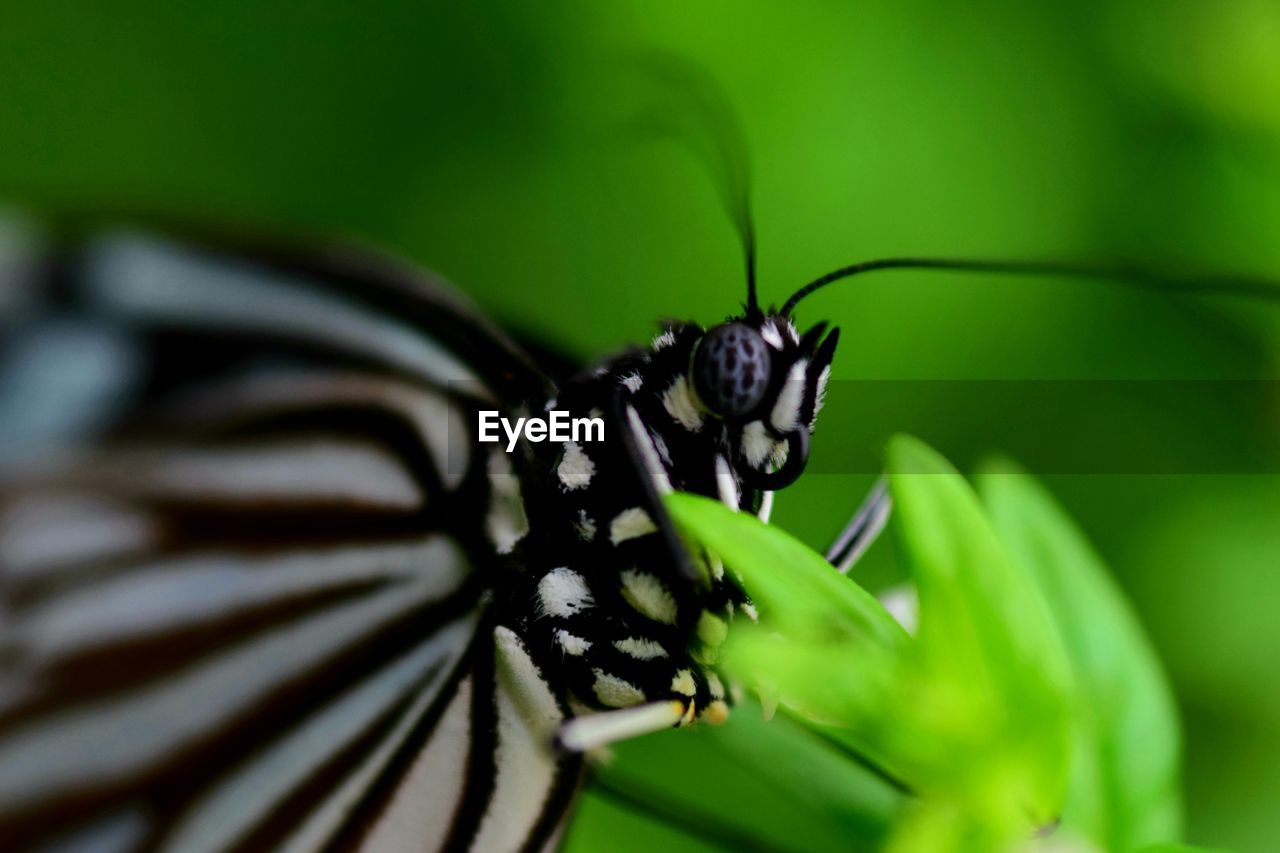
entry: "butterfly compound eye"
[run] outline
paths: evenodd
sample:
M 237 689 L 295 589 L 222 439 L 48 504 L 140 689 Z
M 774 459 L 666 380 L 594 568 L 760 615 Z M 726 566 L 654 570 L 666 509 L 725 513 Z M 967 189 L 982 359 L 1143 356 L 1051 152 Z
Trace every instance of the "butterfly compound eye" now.
M 692 368 L 692 380 L 699 399 L 713 412 L 722 417 L 739 417 L 752 412 L 761 402 L 769 386 L 771 362 L 767 344 L 753 328 L 742 323 L 727 323 L 711 329 L 698 346 Z

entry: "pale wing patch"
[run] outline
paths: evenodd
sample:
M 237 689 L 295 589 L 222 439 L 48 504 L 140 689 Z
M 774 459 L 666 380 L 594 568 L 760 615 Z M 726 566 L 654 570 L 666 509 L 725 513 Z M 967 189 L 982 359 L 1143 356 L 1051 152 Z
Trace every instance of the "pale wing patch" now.
M 319 293 L 301 278 L 272 272 L 247 263 L 234 264 L 211 260 L 195 251 L 124 231 L 98 240 L 88 248 L 87 283 L 95 307 L 114 316 L 153 322 L 176 321 L 243 332 L 288 330 L 296 337 L 324 344 L 334 343 L 371 355 L 444 387 L 450 381 L 466 381 L 479 384 L 476 375 L 444 347 L 409 324 L 388 315 L 370 313 L 356 302 Z
M 227 650 L 202 658 L 199 666 L 186 668 L 158 683 L 97 702 L 92 714 L 62 714 L 46 717 L 13 731 L 0 760 L 0 806 L 10 808 L 67 790 L 94 786 L 98 789 L 127 778 L 137 778 L 171 756 L 205 742 L 221 725 L 259 707 L 286 678 L 314 672 L 342 653 L 375 636 L 388 625 L 441 598 L 440 585 L 433 582 L 396 585 L 344 605 L 303 618 Z M 441 573 L 454 573 L 459 583 L 465 578 L 466 566 L 436 566 Z
M 462 791 L 462 785 L 440 786 L 440 779 L 459 778 L 465 771 L 471 736 L 470 717 L 473 681 L 468 677 L 459 683 L 454 696 L 437 724 L 425 749 L 417 755 L 389 805 L 365 838 L 364 850 L 421 849 L 435 852 L 442 845 Z M 354 805 L 339 801 L 341 809 L 336 815 L 328 814 L 329 809 L 313 817 L 294 838 L 290 849 L 301 851 L 319 850 Z
M 362 374 L 320 371 L 281 370 L 209 386 L 181 396 L 165 413 L 187 422 L 216 421 L 241 416 L 306 409 L 310 406 L 341 403 L 381 405 L 402 414 L 412 421 L 430 452 L 446 489 L 452 491 L 460 485 L 467 472 L 471 443 L 455 439 L 468 434 L 463 409 L 443 395 L 423 387 Z
M 184 812 L 166 838 L 166 844 L 176 850 L 220 850 L 234 848 L 262 820 L 317 773 L 327 757 L 356 741 L 402 696 L 416 695 L 408 710 L 399 716 L 393 729 L 312 815 L 291 841 L 300 849 L 337 830 L 346 814 L 366 792 L 445 685 L 475 625 L 472 618 L 451 627 L 299 721 L 282 739 L 276 740 L 204 794 Z M 460 773 L 465 763 L 466 727 L 449 732 L 459 745 L 440 743 L 440 728 L 423 755 L 438 776 Z M 445 796 L 432 797 L 413 812 L 422 823 L 413 829 L 420 837 L 425 826 L 431 835 L 444 836 L 453 801 Z
M 523 643 L 515 633 L 506 627 L 498 626 L 494 631 L 499 688 L 511 699 L 525 726 L 543 743 L 549 742 L 556 728 L 564 717 L 553 693 L 530 657 Z
M 82 495 L 51 496 L 36 495 L 12 501 L 0 513 L 0 565 L 4 565 L 7 578 L 22 580 L 31 575 L 75 564 L 88 558 L 95 558 L 103 562 L 142 552 L 158 540 L 161 526 L 145 513 L 128 505 Z
M 225 501 L 343 500 L 401 509 L 416 509 L 424 503 L 424 496 L 397 456 L 365 442 L 333 439 L 269 441 L 171 451 L 158 450 L 121 451 L 91 462 L 81 475 L 93 484 L 128 496 L 183 497 Z
M 564 490 L 574 490 L 583 488 L 589 485 L 596 471 L 595 464 L 577 443 L 572 441 L 565 443 L 564 450 L 556 472 Z
M 495 630 L 497 739 L 495 786 L 486 811 L 472 843 L 472 850 L 515 850 L 520 848 L 541 815 L 548 794 L 554 787 L 558 761 L 548 745 L 563 717 L 554 696 L 536 668 L 517 636 L 507 628 L 499 627 Z
M 488 460 L 488 473 L 491 489 L 489 509 L 486 519 L 486 531 L 498 552 L 503 554 L 510 553 L 517 542 L 528 533 L 528 522 L 522 498 L 519 479 L 515 476 L 508 458 L 508 453 L 490 452 Z
M 42 605 L 32 606 L 6 626 L 7 640 L 30 663 L 51 664 L 83 653 L 106 642 L 139 642 L 171 631 L 216 624 L 228 614 L 299 601 L 328 592 L 338 593 L 358 583 L 412 581 L 441 598 L 454 589 L 461 579 L 462 556 L 452 541 L 434 535 L 423 541 L 321 549 L 300 549 L 268 557 L 235 559 L 219 554 L 197 554 L 158 560 L 142 570 L 76 587 Z
M 632 507 L 621 512 L 612 521 L 610 525 L 610 540 L 615 546 L 624 541 L 640 537 L 657 531 L 657 527 L 646 511 L 639 507 Z
M 667 624 L 675 624 L 678 609 L 675 600 L 656 577 L 644 572 L 628 569 L 620 573 L 623 584 L 622 595 L 640 613 L 655 621 Z
M 538 583 L 538 593 L 540 609 L 543 614 L 563 618 L 571 617 L 593 606 L 594 600 L 585 580 L 580 574 L 564 567 L 559 567 L 546 574 Z

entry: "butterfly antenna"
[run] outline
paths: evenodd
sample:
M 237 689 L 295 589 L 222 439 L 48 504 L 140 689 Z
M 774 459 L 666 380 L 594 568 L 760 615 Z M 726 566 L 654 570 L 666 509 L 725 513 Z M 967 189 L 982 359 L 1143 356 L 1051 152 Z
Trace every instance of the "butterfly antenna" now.
M 935 258 L 898 257 L 873 260 L 847 266 L 832 271 L 806 284 L 788 298 L 781 311 L 782 316 L 789 316 L 798 303 L 813 293 L 839 280 L 869 272 L 892 269 L 932 270 L 1026 276 L 1049 276 L 1111 282 L 1154 291 L 1176 294 L 1240 296 L 1280 302 L 1280 281 L 1246 276 L 1192 275 L 1164 272 L 1149 268 L 1121 264 L 1111 265 L 1050 261 L 978 260 Z
M 747 314 L 760 316 L 756 282 L 756 241 L 750 206 L 750 156 L 745 130 L 728 94 L 714 77 L 703 67 L 680 56 L 664 52 L 647 53 L 636 57 L 637 66 L 651 88 L 653 105 L 639 114 L 632 126 L 644 137 L 673 140 L 688 150 L 703 167 L 743 247 L 747 279 Z

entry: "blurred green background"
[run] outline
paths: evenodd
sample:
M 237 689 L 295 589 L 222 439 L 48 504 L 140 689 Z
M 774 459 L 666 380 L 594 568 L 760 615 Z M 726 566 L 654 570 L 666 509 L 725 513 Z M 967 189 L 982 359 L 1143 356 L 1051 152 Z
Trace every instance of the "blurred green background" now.
M 1280 5 L 1270 0 L 1081 0 L 1072 4 L 922 0 L 790 4 L 726 2 L 333 3 L 271 0 L 242 4 L 48 2 L 0 7 L 0 197 L 39 209 L 107 205 L 179 212 L 373 241 L 442 271 L 508 324 L 587 359 L 648 336 L 661 316 L 715 321 L 735 310 L 743 295 L 739 249 L 705 170 L 678 145 L 642 144 L 618 129 L 652 97 L 629 59 L 655 47 L 699 62 L 725 87 L 750 140 L 762 292 L 776 302 L 805 280 L 851 261 L 890 254 L 1144 258 L 1180 269 L 1218 268 L 1280 275 Z M 1280 837 L 1280 619 L 1280 479 L 1234 474 L 1045 477 L 1094 540 L 1135 602 L 1174 680 L 1186 726 L 1189 839 L 1262 851 Z M 832 319 L 844 327 L 836 378 L 951 379 L 1274 379 L 1280 370 L 1280 310 L 1227 300 L 1178 301 L 1077 283 L 1004 281 L 902 273 L 867 279 L 812 299 L 801 320 Z M 1251 433 L 1274 471 L 1280 407 L 1191 398 L 1144 413 L 1151 435 L 1183 435 L 1177 469 L 1211 473 L 1225 445 Z M 871 475 L 812 473 L 780 498 L 774 520 L 818 546 L 837 529 L 871 483 Z M 931 381 L 916 400 L 918 432 L 963 467 L 994 449 L 962 395 Z M 856 400 L 833 398 L 815 441 L 815 466 L 828 472 L 881 447 L 894 425 L 870 435 Z M 878 546 L 858 574 L 873 587 L 892 579 L 891 545 Z M 993 426 L 1009 414 L 984 398 Z M 1072 438 L 1067 420 L 1044 443 Z

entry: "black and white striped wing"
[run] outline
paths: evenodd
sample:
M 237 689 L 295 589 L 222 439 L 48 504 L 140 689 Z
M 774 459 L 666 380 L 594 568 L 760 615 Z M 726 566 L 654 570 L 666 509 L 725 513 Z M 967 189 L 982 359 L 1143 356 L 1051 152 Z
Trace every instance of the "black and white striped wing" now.
M 7 323 L 0 400 L 7 454 L 0 512 L 0 848 L 51 844 L 65 849 L 312 850 L 364 845 L 393 851 L 459 846 L 484 833 L 505 845 L 543 842 L 554 831 L 573 772 L 544 757 L 529 758 L 515 732 L 484 606 L 503 538 L 517 522 L 509 495 L 497 495 L 468 431 L 485 396 L 538 394 L 542 380 L 513 347 L 448 290 L 390 267 L 307 256 L 229 254 L 118 230 L 56 247 L 10 240 L 0 248 L 0 283 Z M 494 823 L 503 761 L 542 761 L 541 791 L 525 791 L 521 825 Z

